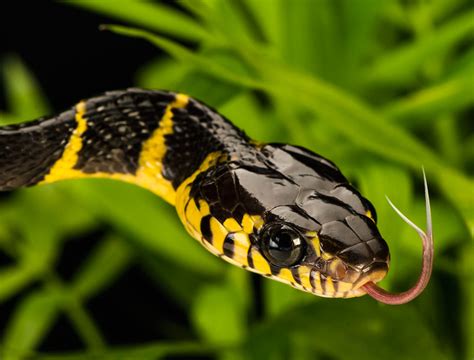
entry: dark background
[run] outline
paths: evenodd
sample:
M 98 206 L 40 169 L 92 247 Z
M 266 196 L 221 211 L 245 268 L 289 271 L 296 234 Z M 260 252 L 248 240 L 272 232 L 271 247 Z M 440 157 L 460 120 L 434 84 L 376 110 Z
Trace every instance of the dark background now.
M 137 68 L 159 54 L 158 50 L 149 43 L 115 35 L 109 32 L 99 31 L 99 24 L 121 22 L 85 11 L 79 8 L 58 3 L 33 1 L 5 1 L 0 4 L 0 58 L 10 54 L 17 54 L 37 78 L 55 110 L 61 110 L 72 105 L 80 99 L 108 90 L 128 87 L 133 85 L 133 76 Z
M 79 100 L 105 91 L 133 86 L 133 76 L 139 67 L 161 54 L 157 48 L 146 42 L 99 31 L 99 24 L 121 22 L 87 12 L 78 8 L 58 3 L 37 1 L 8 1 L 0 3 L 0 61 L 10 55 L 18 55 L 38 80 L 55 113 L 73 105 Z M 171 322 L 183 325 L 179 333 L 186 333 L 190 327 L 184 314 L 166 298 L 138 266 L 132 266 L 113 286 L 88 303 L 88 309 L 110 344 L 118 344 L 143 342 L 172 337 L 172 333 L 164 334 L 152 324 Z M 65 279 L 76 270 L 88 253 L 99 240 L 105 229 L 99 227 L 94 233 L 82 234 L 66 243 L 57 268 L 60 275 Z M 79 349 L 83 346 L 64 315 L 41 346 L 39 351 Z M 21 296 L 30 291 L 31 287 L 0 306 L 0 334 Z M 4 88 L 0 89 L 0 109 L 5 109 Z M 8 262 L 8 258 L 0 252 L 0 263 Z M 156 316 L 158 321 L 150 321 L 150 316 Z M 127 311 L 133 302 L 134 312 Z

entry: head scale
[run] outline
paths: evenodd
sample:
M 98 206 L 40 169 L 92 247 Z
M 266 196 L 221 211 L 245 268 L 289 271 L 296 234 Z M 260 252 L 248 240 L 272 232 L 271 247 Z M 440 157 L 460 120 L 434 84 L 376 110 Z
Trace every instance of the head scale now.
M 179 214 L 188 231 L 213 253 L 236 265 L 288 284 L 298 289 L 328 297 L 351 297 L 366 294 L 362 286 L 368 282 L 378 282 L 388 273 L 389 251 L 376 226 L 376 215 L 373 206 L 355 190 L 332 162 L 303 148 L 279 144 L 268 144 L 256 147 L 252 156 L 237 158 L 216 152 L 208 156 L 199 170 L 179 187 L 177 194 L 177 206 Z

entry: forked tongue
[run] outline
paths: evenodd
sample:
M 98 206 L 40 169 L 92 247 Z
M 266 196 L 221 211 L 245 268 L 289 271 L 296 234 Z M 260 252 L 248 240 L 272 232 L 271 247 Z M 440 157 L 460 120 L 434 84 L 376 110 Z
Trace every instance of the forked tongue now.
M 393 305 L 403 304 L 412 300 L 422 293 L 429 281 L 432 272 L 434 248 L 433 240 L 430 202 L 426 177 L 424 170 L 423 171 L 424 187 L 425 195 L 426 217 L 426 233 L 422 230 L 410 220 L 399 210 L 395 206 L 387 196 L 387 200 L 396 213 L 420 235 L 423 245 L 423 251 L 422 268 L 420 276 L 414 286 L 408 290 L 400 293 L 390 293 L 381 288 L 373 282 L 369 282 L 362 287 L 370 296 L 380 302 Z

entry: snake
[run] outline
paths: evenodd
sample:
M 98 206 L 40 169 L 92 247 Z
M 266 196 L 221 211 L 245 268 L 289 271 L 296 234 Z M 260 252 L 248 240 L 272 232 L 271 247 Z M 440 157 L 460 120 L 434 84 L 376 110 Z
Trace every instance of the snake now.
M 11 191 L 19 188 L 52 183 L 66 179 L 99 178 L 119 180 L 145 188 L 174 206 L 185 229 L 211 253 L 232 264 L 314 295 L 331 298 L 352 298 L 368 294 L 378 301 L 389 304 L 403 304 L 417 297 L 427 285 L 432 271 L 433 255 L 433 240 L 428 190 L 424 173 L 427 225 L 427 232 L 421 230 L 390 202 L 399 215 L 417 231 L 423 241 L 423 265 L 418 280 L 408 291 L 393 294 L 376 285 L 388 274 L 390 259 L 389 247 L 377 228 L 377 215 L 374 207 L 347 179 L 333 162 L 303 147 L 280 143 L 263 143 L 252 139 L 214 109 L 187 95 L 171 91 L 130 88 L 123 90 L 110 91 L 81 101 L 71 108 L 56 115 L 0 127 L 0 191 Z

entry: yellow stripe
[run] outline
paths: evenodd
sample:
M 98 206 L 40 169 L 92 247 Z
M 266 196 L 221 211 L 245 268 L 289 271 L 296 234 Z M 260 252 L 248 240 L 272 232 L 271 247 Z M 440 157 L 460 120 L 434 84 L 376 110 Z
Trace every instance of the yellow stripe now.
M 317 256 L 321 256 L 320 242 L 319 238 L 315 232 L 311 232 L 312 236 L 309 236 L 309 240 L 313 247 Z M 308 233 L 307 235 L 309 235 Z
M 374 220 L 373 215 L 371 211 L 369 210 L 367 210 L 365 215 L 369 218 L 375 223 L 375 218 Z
M 353 286 L 353 284 L 351 283 L 339 281 L 338 284 L 338 292 L 346 292 L 352 290 Z
M 231 232 L 235 232 L 243 230 L 242 229 L 242 228 L 234 218 L 229 218 L 225 220 L 223 225 Z
M 185 207 L 188 202 L 195 202 L 195 200 L 189 200 L 191 184 L 199 174 L 217 163 L 222 155 L 220 152 L 213 152 L 208 155 L 198 169 L 180 185 L 176 191 L 175 204 L 177 213 L 183 224 L 187 225 L 186 228 L 192 237 L 200 241 L 201 241 L 200 226 L 200 218 L 210 214 L 210 209 L 208 204 L 202 199 L 199 200 L 199 208 L 186 209 L 186 214 L 185 211 Z M 198 219 L 197 214 L 194 213 L 195 211 L 199 213 L 199 224 L 197 223 Z M 194 231 L 192 230 L 197 230 L 198 232 Z
M 332 295 L 335 293 L 335 289 L 334 285 L 333 280 L 331 277 L 327 277 L 326 279 L 325 286 L 325 294 L 328 295 Z
M 241 225 L 243 229 L 247 234 L 251 234 L 254 232 L 254 228 L 258 230 L 259 229 L 264 225 L 264 222 L 261 216 L 257 215 L 254 215 L 244 214 L 242 218 Z
M 200 225 L 202 217 L 197 207 L 194 199 L 190 199 L 186 207 L 186 220 L 188 220 L 184 223 L 189 233 L 198 238 L 200 237 Z
M 246 233 L 251 234 L 253 231 L 253 227 L 254 223 L 250 216 L 248 214 L 244 214 L 242 219 L 241 224 L 243 229 Z
M 87 130 L 87 120 L 84 115 L 86 110 L 86 106 L 85 102 L 80 102 L 76 107 L 76 120 L 78 125 L 65 149 L 63 155 L 55 164 L 42 183 L 50 183 L 58 180 L 84 178 L 105 178 L 119 180 L 134 184 L 145 188 L 153 192 L 164 199 L 171 204 L 175 204 L 175 192 L 170 182 L 165 179 L 162 174 L 162 160 L 166 153 L 165 135 L 171 134 L 173 130 L 172 110 L 176 108 L 184 108 L 187 104 L 189 100 L 189 96 L 182 94 L 177 94 L 174 101 L 168 105 L 158 127 L 151 136 L 143 145 L 139 160 L 139 166 L 135 175 L 129 174 L 113 174 L 101 172 L 90 174 L 83 173 L 79 170 L 74 169 L 78 159 L 78 154 L 83 145 L 81 135 Z
M 75 118 L 77 125 L 68 143 L 65 148 L 61 158 L 57 160 L 49 172 L 41 183 L 48 183 L 67 178 L 72 178 L 83 174 L 79 171 L 72 168 L 77 164 L 78 154 L 82 147 L 82 134 L 87 130 L 87 122 L 84 116 L 86 109 L 85 102 L 82 101 L 76 105 L 76 111 Z
M 265 275 L 270 274 L 271 274 L 271 272 L 270 265 L 260 253 L 259 251 L 258 251 L 254 248 L 252 248 L 251 253 L 251 257 L 253 261 L 253 268 L 257 271 Z
M 243 265 L 248 266 L 248 261 L 247 256 L 248 250 L 251 244 L 247 233 L 242 232 L 238 232 L 233 234 L 234 243 L 234 247 L 233 260 L 237 262 L 239 266 Z
M 289 283 L 295 283 L 295 280 L 290 270 L 286 268 L 282 268 L 278 274 L 277 277 Z
M 310 289 L 312 288 L 310 281 L 310 270 L 308 267 L 304 266 L 300 266 L 298 269 L 298 272 L 302 286 L 309 290 Z
M 199 200 L 200 212 L 202 217 L 203 217 L 210 214 L 210 210 L 209 206 L 206 201 L 202 200 Z
M 262 217 L 258 215 L 251 215 L 251 218 L 254 224 L 254 227 L 258 230 L 259 230 L 263 227 L 264 223 L 264 221 Z
M 145 187 L 162 197 L 171 204 L 175 204 L 175 192 L 171 183 L 164 178 L 162 172 L 162 162 L 167 150 L 165 142 L 165 136 L 173 133 L 173 114 L 172 110 L 176 108 L 184 108 L 189 101 L 189 97 L 183 94 L 177 94 L 175 100 L 167 106 L 159 127 L 154 132 L 150 138 L 143 144 L 142 150 L 139 161 L 139 168 L 136 174 L 138 185 Z
M 212 246 L 216 249 L 218 253 L 222 254 L 224 253 L 223 248 L 224 241 L 226 236 L 228 232 L 227 230 L 216 218 L 212 217 L 210 220 L 210 229 L 212 233 Z
M 315 271 L 315 272 L 311 273 L 313 274 L 312 280 L 313 279 L 314 286 L 313 290 L 318 294 L 322 294 L 322 288 L 321 284 L 320 273 Z

